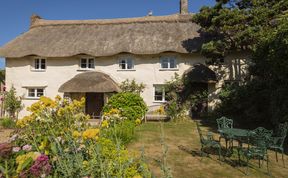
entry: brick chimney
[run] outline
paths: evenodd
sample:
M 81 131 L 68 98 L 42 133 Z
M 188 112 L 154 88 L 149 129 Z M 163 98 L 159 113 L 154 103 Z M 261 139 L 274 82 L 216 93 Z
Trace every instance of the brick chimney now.
M 182 15 L 190 13 L 188 11 L 188 0 L 180 0 L 180 14 Z

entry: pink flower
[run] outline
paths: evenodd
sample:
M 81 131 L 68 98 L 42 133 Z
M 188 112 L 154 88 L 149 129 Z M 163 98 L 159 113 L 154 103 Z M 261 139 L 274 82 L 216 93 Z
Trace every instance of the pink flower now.
M 14 152 L 18 152 L 22 149 L 19 147 L 13 147 L 12 150 Z
M 30 171 L 31 174 L 36 177 L 42 177 L 50 174 L 52 166 L 49 163 L 49 157 L 46 155 L 43 154 L 38 157 L 37 158 L 33 165 L 31 166 Z
M 26 151 L 31 151 L 32 150 L 32 146 L 27 144 L 28 145 L 25 145 L 21 148 Z

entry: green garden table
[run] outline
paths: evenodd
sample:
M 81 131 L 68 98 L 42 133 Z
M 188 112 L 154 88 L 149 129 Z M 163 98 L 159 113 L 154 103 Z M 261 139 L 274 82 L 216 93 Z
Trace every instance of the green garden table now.
M 249 137 L 249 133 L 251 132 L 250 130 L 235 128 L 223 128 L 225 129 L 217 130 L 221 133 L 228 138 L 235 140 L 239 141 L 238 142 L 238 150 L 237 148 L 238 154 L 239 162 L 240 164 L 240 149 L 242 149 L 242 142 L 244 141 L 248 141 Z

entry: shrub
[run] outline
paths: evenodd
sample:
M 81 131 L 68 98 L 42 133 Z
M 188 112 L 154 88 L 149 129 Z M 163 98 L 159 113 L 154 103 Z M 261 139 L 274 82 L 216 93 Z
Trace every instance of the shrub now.
M 108 112 L 112 109 L 117 109 L 121 111 L 121 116 L 125 117 L 130 120 L 135 120 L 143 117 L 147 111 L 148 109 L 143 99 L 140 95 L 134 93 L 124 92 L 123 93 L 119 93 L 114 95 L 109 99 L 108 103 L 104 106 L 103 110 L 104 114 Z
M 8 118 L 2 118 L 0 121 L 0 125 L 4 128 L 15 128 L 16 124 L 14 120 L 10 118 L 6 117 Z
M 12 85 L 12 87 L 9 91 L 5 93 L 4 105 L 4 110 L 8 113 L 10 118 L 16 119 L 17 117 L 18 112 L 23 108 L 22 103 L 22 101 L 20 97 L 17 97 L 15 88 Z
M 131 81 L 128 79 L 127 79 L 120 84 L 120 88 L 121 88 L 123 92 L 130 92 L 138 94 L 142 93 L 145 88 L 145 85 L 143 83 L 137 84 L 139 83 L 136 83 L 135 79 L 131 80 Z

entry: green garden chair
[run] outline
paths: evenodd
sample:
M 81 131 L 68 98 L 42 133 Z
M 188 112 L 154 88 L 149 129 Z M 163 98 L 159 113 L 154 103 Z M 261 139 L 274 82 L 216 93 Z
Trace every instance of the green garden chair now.
M 288 124 L 287 122 L 283 124 L 279 124 L 278 129 L 277 127 L 276 133 L 271 139 L 271 141 L 269 147 L 271 149 L 275 151 L 276 156 L 276 160 L 278 163 L 278 158 L 277 153 L 279 150 L 282 154 L 282 159 L 283 165 L 285 168 L 284 155 L 284 142 L 286 138 L 288 129 Z
M 204 153 L 204 148 L 216 148 L 218 149 L 219 159 L 220 161 L 221 159 L 221 146 L 219 142 L 213 139 L 213 136 L 211 132 L 207 132 L 209 133 L 204 137 L 201 130 L 198 122 L 196 122 L 197 128 L 199 134 L 201 146 L 201 153 L 202 157 Z
M 216 119 L 218 128 L 218 132 L 220 133 L 219 142 L 220 144 L 221 138 L 224 138 L 225 139 L 226 147 L 227 150 L 227 142 L 230 141 L 228 142 L 232 143 L 232 147 L 233 145 L 233 137 L 228 135 L 225 135 L 220 131 L 226 128 L 233 128 L 233 120 L 231 119 L 229 119 L 225 117 L 220 117 L 222 118 Z
M 254 159 L 258 159 L 259 167 L 259 169 L 261 165 L 260 162 L 262 160 L 266 160 L 267 164 L 267 170 L 270 175 L 269 166 L 269 157 L 267 153 L 267 149 L 269 145 L 273 131 L 269 130 L 266 129 L 262 127 L 259 127 L 249 132 L 248 139 L 248 148 L 242 148 L 243 155 L 246 157 L 247 161 L 247 171 L 245 172 L 249 172 L 248 171 L 249 160 Z

